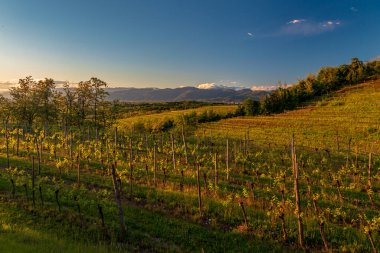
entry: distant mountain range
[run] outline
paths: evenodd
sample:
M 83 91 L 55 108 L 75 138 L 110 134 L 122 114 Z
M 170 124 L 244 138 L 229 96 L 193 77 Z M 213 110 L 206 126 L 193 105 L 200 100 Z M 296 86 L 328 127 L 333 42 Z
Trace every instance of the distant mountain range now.
M 117 100 L 129 102 L 164 102 L 187 101 L 223 102 L 226 103 L 235 103 L 242 102 L 245 98 L 250 98 L 257 101 L 261 97 L 271 92 L 266 90 L 261 90 L 253 91 L 247 88 L 240 89 L 236 89 L 225 87 L 202 88 L 192 87 L 181 87 L 179 88 L 166 88 L 162 89 L 156 88 L 108 88 L 106 89 L 109 94 L 108 100 Z
M 190 87 L 168 88 L 128 88 L 124 87 L 116 88 L 105 88 L 109 95 L 106 99 L 111 101 L 114 100 L 118 100 L 128 102 L 165 102 L 188 101 L 195 101 L 229 103 L 237 103 L 242 102 L 245 98 L 250 98 L 254 100 L 258 100 L 263 96 L 270 93 L 270 90 L 252 90 L 248 88 L 238 87 L 215 86 L 207 87 Z M 0 94 L 9 97 L 9 93 L 8 89 L 0 89 Z M 57 88 L 57 91 L 62 91 L 62 88 Z

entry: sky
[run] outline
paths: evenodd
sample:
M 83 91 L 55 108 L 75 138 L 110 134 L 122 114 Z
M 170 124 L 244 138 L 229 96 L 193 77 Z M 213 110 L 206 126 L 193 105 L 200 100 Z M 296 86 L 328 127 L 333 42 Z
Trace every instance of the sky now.
M 374 59 L 380 55 L 380 0 L 374 0 L 190 0 L 39 0 L 0 0 L 0 90 L 31 74 L 36 79 L 48 77 L 60 82 L 67 81 L 74 83 L 87 80 L 94 76 L 106 81 L 112 87 L 167 87 L 220 85 L 246 87 L 270 87 L 280 82 L 291 84 L 324 66 L 334 66 L 349 62 L 354 56 L 364 61 Z

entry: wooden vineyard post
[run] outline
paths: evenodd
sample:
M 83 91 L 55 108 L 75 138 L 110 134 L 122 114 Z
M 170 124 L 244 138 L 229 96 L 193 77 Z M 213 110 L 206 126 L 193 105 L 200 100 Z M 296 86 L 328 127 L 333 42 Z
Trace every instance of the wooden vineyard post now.
M 200 166 L 198 162 L 197 165 L 197 187 L 198 199 L 198 203 L 200 216 L 202 216 L 202 198 L 201 193 L 200 176 Z
M 118 141 L 118 129 L 119 128 L 115 127 L 114 132 L 114 141 L 115 151 L 117 149 Z
M 105 227 L 105 223 L 104 216 L 102 208 L 103 207 L 99 204 L 97 205 L 100 218 L 101 218 L 102 226 L 103 230 Z
M 17 132 L 16 133 L 17 137 L 16 150 L 16 156 L 19 156 L 19 154 L 20 140 L 19 129 L 17 126 Z
M 180 187 L 180 191 L 183 192 L 184 190 L 184 172 L 182 168 L 181 170 L 181 176 Z
M 10 166 L 9 148 L 9 136 L 7 127 L 7 123 L 5 123 L 5 132 L 4 132 L 6 143 L 6 152 L 7 164 L 7 168 L 11 167 Z
M 59 213 L 61 210 L 61 206 L 59 200 L 59 189 L 55 190 L 55 194 L 56 204 L 57 202 Z
M 248 224 L 249 226 L 247 216 L 243 201 L 239 201 L 239 204 L 241 208 L 244 220 L 244 223 L 247 229 L 248 229 Z
M 170 134 L 171 138 L 171 148 L 172 154 L 173 168 L 174 172 L 176 169 L 176 161 L 175 152 L 174 141 L 174 137 L 172 133 Z
M 148 137 L 145 131 L 144 136 L 145 142 L 146 156 L 148 159 L 149 155 L 149 151 L 150 149 L 149 144 Z
M 40 175 L 41 171 L 41 162 L 42 146 L 41 148 L 42 143 L 42 141 L 40 145 L 38 144 L 38 140 L 39 139 L 35 138 L 35 142 L 37 151 L 38 169 L 38 175 Z
M 229 166 L 229 141 L 227 138 L 226 143 L 226 178 L 228 182 L 229 180 L 229 169 L 230 171 Z
M 207 179 L 207 175 L 205 171 L 203 174 L 204 183 L 205 193 L 207 196 L 208 194 L 208 188 Z
M 12 188 L 12 198 L 15 198 L 16 190 L 15 183 L 13 179 L 9 179 L 11 180 Z
M 215 189 L 217 188 L 218 184 L 218 175 L 219 177 L 218 172 L 218 153 L 216 152 L 214 156 L 214 168 L 215 184 Z
M 129 166 L 131 167 L 133 163 L 133 148 L 132 137 L 130 137 L 129 142 L 130 149 Z
M 368 184 L 370 188 L 372 185 L 372 154 L 370 151 L 368 161 Z
M 154 144 L 153 157 L 153 164 L 154 180 L 154 184 L 155 188 L 157 186 L 156 181 L 157 164 L 156 153 L 157 152 L 156 149 L 157 149 L 156 144 Z
M 297 159 L 294 142 L 294 133 L 292 136 L 291 143 L 292 163 L 293 168 L 294 184 L 294 190 L 296 201 L 295 199 L 296 205 L 296 213 L 298 221 L 298 240 L 300 247 L 305 248 L 304 238 L 303 223 L 301 215 L 301 205 L 300 201 L 299 184 L 299 175 Z
M 351 142 L 352 138 L 349 138 L 348 145 L 347 155 L 346 162 L 346 167 L 350 166 L 349 165 L 350 153 L 351 146 Z
M 44 206 L 43 196 L 42 193 L 42 188 L 40 184 L 39 187 L 39 191 L 41 203 L 41 206 Z
M 33 207 L 35 207 L 35 165 L 34 161 L 35 159 L 33 155 L 32 157 L 32 197 Z
M 70 138 L 69 136 L 70 141 L 69 156 L 70 156 L 71 164 L 73 163 L 73 135 L 71 130 L 70 132 Z
M 187 150 L 187 146 L 184 130 L 184 125 L 182 125 L 182 137 L 184 148 L 185 162 L 187 166 L 188 164 L 188 157 Z
M 340 141 L 338 131 L 336 132 L 336 136 L 337 150 L 339 154 L 340 151 Z
M 121 230 L 124 236 L 127 232 L 127 228 L 125 224 L 124 215 L 124 211 L 122 205 L 119 189 L 117 183 L 116 176 L 116 172 L 113 163 L 111 167 L 112 173 L 113 184 L 115 197 L 118 206 L 119 212 L 119 219 Z
M 133 194 L 133 166 L 131 163 L 130 168 L 130 183 L 129 181 L 130 185 L 130 198 L 132 198 Z
M 355 149 L 355 167 L 358 168 L 359 167 L 358 160 L 358 152 L 359 152 L 358 148 L 358 144 L 356 142 Z
M 282 235 L 284 243 L 285 242 L 287 242 L 288 238 L 287 232 L 286 229 L 285 216 L 283 211 L 282 211 L 279 216 L 279 218 L 281 222 Z
M 254 188 L 254 184 L 255 183 L 251 182 L 249 183 L 252 197 L 252 204 L 256 203 L 255 202 L 255 195 Z
M 80 175 L 81 177 L 81 173 L 80 169 L 81 171 L 80 156 L 80 150 L 78 150 L 77 159 L 77 183 L 79 188 L 80 186 L 81 180 Z
M 329 247 L 327 241 L 324 230 L 324 221 L 322 220 L 320 220 L 319 225 L 319 230 L 322 238 L 323 244 L 324 242 L 324 247 L 327 253 L 329 251 Z

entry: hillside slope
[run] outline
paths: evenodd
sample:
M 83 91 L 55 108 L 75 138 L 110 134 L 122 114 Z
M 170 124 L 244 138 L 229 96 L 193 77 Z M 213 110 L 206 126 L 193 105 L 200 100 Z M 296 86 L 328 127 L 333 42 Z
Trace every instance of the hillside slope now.
M 294 132 L 298 144 L 313 148 L 322 146 L 331 150 L 338 150 L 338 144 L 340 150 L 347 149 L 348 142 L 351 138 L 351 142 L 359 146 L 359 152 L 369 150 L 368 143 L 371 143 L 373 151 L 379 152 L 380 148 L 379 144 L 380 116 L 380 79 L 361 84 L 344 88 L 324 98 L 296 110 L 268 116 L 242 117 L 223 120 L 218 122 L 205 124 L 199 131 L 203 133 L 203 130 L 212 135 L 231 136 L 243 138 L 248 131 L 252 141 L 259 144 L 269 143 L 282 145 L 289 143 L 290 136 Z

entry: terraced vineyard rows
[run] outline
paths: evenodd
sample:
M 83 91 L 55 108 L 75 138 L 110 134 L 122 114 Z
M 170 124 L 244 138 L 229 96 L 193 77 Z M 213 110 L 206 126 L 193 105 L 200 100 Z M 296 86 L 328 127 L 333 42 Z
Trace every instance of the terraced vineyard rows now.
M 211 112 L 223 116 L 234 113 L 237 108 L 237 105 L 216 105 L 214 106 L 206 106 L 194 109 L 180 110 L 151 114 L 141 116 L 137 116 L 129 117 L 121 119 L 117 122 L 117 126 L 121 129 L 130 129 L 138 124 L 143 125 L 147 128 L 151 128 L 155 129 L 155 127 L 162 124 L 166 121 L 176 121 L 180 120 L 183 115 L 194 113 L 199 115 L 203 113 L 209 113 Z
M 352 89 L 331 98 L 322 105 L 274 116 L 225 120 L 230 130 L 211 124 L 193 134 L 185 128 L 174 128 L 169 132 L 156 133 L 146 132 L 138 133 L 119 128 L 111 129 L 98 137 L 74 131 L 40 131 L 30 132 L 6 126 L 2 129 L 0 167 L 1 213 L 17 213 L 22 221 L 27 220 L 28 229 L 62 235 L 62 240 L 79 240 L 84 250 L 97 244 L 99 251 L 210 252 L 242 252 L 326 250 L 363 252 L 374 251 L 380 247 L 380 176 L 379 171 L 380 157 L 377 151 L 377 124 L 375 115 L 360 123 L 349 121 L 344 115 L 358 116 L 368 108 L 375 109 L 378 82 Z M 18 219 L 9 218 L 3 221 L 1 233 L 8 236 L 25 232 Z M 322 115 L 328 115 L 328 120 L 321 120 Z M 362 99 L 363 94 L 368 94 L 369 99 Z M 353 109 L 360 104 L 359 111 Z
M 372 152 L 379 153 L 380 149 L 379 137 L 380 123 L 380 80 L 374 81 L 352 87 L 346 88 L 323 100 L 315 103 L 302 109 L 272 116 L 245 117 L 222 120 L 218 122 L 205 124 L 198 130 L 198 134 L 212 135 L 216 137 L 233 136 L 239 138 L 244 138 L 248 131 L 251 139 L 254 143 L 261 144 L 273 143 L 272 145 L 280 144 L 283 145 L 289 143 L 289 136 L 293 133 L 297 134 L 298 144 L 304 146 L 312 148 L 323 148 L 336 151 L 347 149 L 350 138 L 354 148 L 357 144 L 360 152 L 366 152 L 371 148 Z

